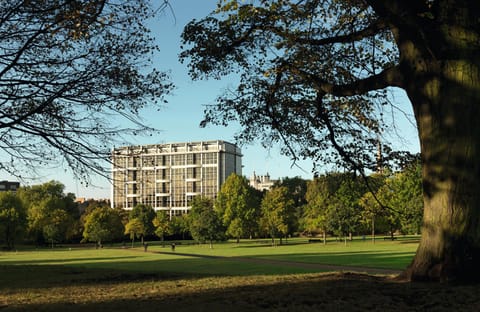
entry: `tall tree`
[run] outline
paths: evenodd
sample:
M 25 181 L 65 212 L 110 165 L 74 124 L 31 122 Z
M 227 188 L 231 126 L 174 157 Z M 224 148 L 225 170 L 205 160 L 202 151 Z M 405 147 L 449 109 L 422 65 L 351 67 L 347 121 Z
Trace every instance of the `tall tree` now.
M 401 230 L 403 233 L 410 234 L 417 234 L 421 232 L 421 224 L 423 216 L 423 198 L 421 178 L 422 173 L 420 163 L 416 162 L 409 165 L 396 175 L 394 183 L 396 197 L 395 207 L 398 207 L 400 216 Z
M 121 217 L 117 210 L 102 206 L 98 206 L 91 211 L 85 218 L 83 236 L 84 241 L 96 242 L 97 246 L 102 246 L 103 242 L 112 241 L 123 237 L 124 232 L 124 228 Z
M 291 218 L 293 218 L 295 214 L 294 205 L 294 201 L 289 196 L 287 187 L 275 187 L 266 192 L 261 204 L 261 210 L 262 214 L 260 220 L 260 225 L 272 239 L 272 245 L 274 245 L 276 237 L 280 237 L 280 243 L 282 243 L 282 237 L 284 237 L 291 233 L 292 228 L 289 228 Z
M 362 209 L 361 214 L 361 222 L 363 222 L 366 228 L 370 228 L 373 243 L 375 243 L 376 237 L 376 233 L 386 233 L 392 229 L 388 224 L 387 220 L 389 214 L 393 212 L 391 209 L 386 207 L 386 203 L 382 201 L 380 203 L 378 193 L 374 196 L 372 192 L 369 191 L 360 198 L 359 203 Z M 384 200 L 383 196 L 380 200 Z
M 132 249 L 134 246 L 135 238 L 139 238 L 142 237 L 142 245 L 144 244 L 143 242 L 143 238 L 145 231 L 144 223 L 140 220 L 138 218 L 134 218 L 129 220 L 129 221 L 125 226 L 125 234 L 129 235 L 131 240 L 132 240 Z
M 307 190 L 305 196 L 307 202 L 302 219 L 303 225 L 306 231 L 310 233 L 322 233 L 324 245 L 326 242 L 326 237 L 327 231 L 331 231 L 329 219 L 330 213 L 332 206 L 331 204 L 336 191 L 339 187 L 342 180 L 342 175 L 337 173 L 331 173 L 319 176 L 307 183 Z
M 155 233 L 161 240 L 163 245 L 163 243 L 165 235 L 171 234 L 174 232 L 173 231 L 170 220 L 168 214 L 164 211 L 160 210 L 156 212 L 156 216 L 153 220 L 152 222 L 155 228 Z
M 224 233 L 226 229 L 222 226 L 222 222 L 218 214 L 216 212 L 215 213 L 213 199 L 196 196 L 192 202 L 192 207 L 188 215 L 189 227 L 192 238 L 199 242 L 209 242 L 211 248 L 213 248 L 213 241 L 219 240 L 223 240 L 225 237 Z
M 170 224 L 173 234 L 173 235 L 177 235 L 182 239 L 186 239 L 190 237 L 189 219 L 187 214 L 181 214 L 183 215 L 176 216 L 172 216 L 171 221 L 170 219 Z
M 274 186 L 283 186 L 288 189 L 288 193 L 294 203 L 295 209 L 295 217 L 291 219 L 292 224 L 289 225 L 293 231 L 298 231 L 300 226 L 299 221 L 303 217 L 306 201 L 307 181 L 298 176 L 293 178 L 285 177 L 277 181 Z
M 12 192 L 0 192 L 0 241 L 3 241 L 8 249 L 11 249 L 15 248 L 15 243 L 21 236 L 25 232 L 27 223 L 25 207 L 20 199 Z
M 0 137 L 0 151 L 12 158 L 12 162 L 1 162 L 0 169 L 16 176 L 31 174 L 39 165 L 50 164 L 66 167 L 79 177 L 87 180 L 89 173 L 93 171 L 103 174 L 113 142 L 120 140 L 123 134 L 139 133 L 153 130 L 141 123 L 140 110 L 148 105 L 157 105 L 171 88 L 170 83 L 166 82 L 166 75 L 151 67 L 151 56 L 158 49 L 146 24 L 165 4 L 152 7 L 149 0 L 92 0 L 82 1 L 60 0 L 13 0 L 0 2 Z
M 155 227 L 153 223 L 154 219 L 156 218 L 156 214 L 154 209 L 150 206 L 142 204 L 138 204 L 130 211 L 129 216 L 129 220 L 135 219 L 142 223 L 142 232 L 140 233 L 140 237 L 143 245 L 145 236 L 151 235 L 155 233 Z
M 244 177 L 232 173 L 226 180 L 218 193 L 214 206 L 217 213 L 221 216 L 223 224 L 227 229 L 225 233 L 231 237 L 236 238 L 238 243 L 240 238 L 247 236 L 252 238 L 258 227 L 258 218 L 260 214 L 260 197 L 257 191 L 250 186 L 248 180 Z
M 46 218 L 47 222 L 43 225 L 42 230 L 42 234 L 46 241 L 51 243 L 51 247 L 53 248 L 56 242 L 60 242 L 65 240 L 68 229 L 73 223 L 70 217 L 65 210 L 59 209 L 55 209 L 49 212 Z
M 361 221 L 361 209 L 359 201 L 362 196 L 365 192 L 364 185 L 361 180 L 345 173 L 342 177 L 342 181 L 330 200 L 329 214 L 327 218 L 330 227 L 336 235 L 344 237 L 346 242 L 347 236 L 352 240 L 352 234 L 356 232 L 360 229 Z
M 63 238 L 58 240 L 64 241 L 70 239 L 70 235 L 75 232 L 71 229 L 76 225 L 75 220 L 79 219 L 79 214 L 78 207 L 74 201 L 75 196 L 71 193 L 65 194 L 64 192 L 65 186 L 61 183 L 57 181 L 50 181 L 45 183 L 21 188 L 16 192 L 27 209 L 28 231 L 29 237 L 38 243 L 42 243 L 50 240 L 45 238 L 45 233 L 53 233 L 53 228 L 48 229 L 46 232 L 44 228 L 54 223 L 58 225 L 58 229 L 62 228 Z M 64 217 L 59 218 L 55 217 L 62 213 L 56 213 L 55 210 L 60 210 L 66 213 Z M 59 223 L 60 219 L 62 224 Z
M 377 164 L 376 149 L 380 138 L 386 147 L 384 136 L 392 120 L 384 117 L 397 106 L 389 102 L 386 92 L 392 87 L 404 89 L 410 100 L 416 120 L 421 145 L 424 212 L 422 238 L 417 252 L 404 277 L 412 280 L 480 280 L 480 195 L 480 122 L 480 69 L 480 20 L 478 16 L 480 2 L 467 0 L 340 0 L 272 1 L 262 0 L 247 4 L 234 0 L 222 1 L 214 13 L 201 20 L 188 23 L 183 34 L 183 43 L 188 48 L 181 55 L 182 60 L 189 59 L 192 78 L 219 77 L 235 72 L 239 73 L 240 81 L 237 88 L 218 98 L 217 104 L 208 109 L 204 122 L 225 123 L 235 119 L 244 127 L 240 140 L 249 141 L 258 137 L 265 142 L 285 141 L 284 152 L 294 158 L 309 157 L 318 162 L 341 157 L 346 165 L 355 170 L 367 167 L 374 169 Z M 385 162 L 389 155 L 382 155 Z

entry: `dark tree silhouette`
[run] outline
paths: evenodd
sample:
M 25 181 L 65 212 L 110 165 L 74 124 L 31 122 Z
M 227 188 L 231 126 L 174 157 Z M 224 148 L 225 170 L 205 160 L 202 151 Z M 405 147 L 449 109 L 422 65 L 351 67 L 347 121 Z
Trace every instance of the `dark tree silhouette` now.
M 239 139 L 249 141 L 259 138 L 265 143 L 280 141 L 285 143 L 285 153 L 293 157 L 309 157 L 319 163 L 340 158 L 353 170 L 374 169 L 379 158 L 376 152 L 378 141 L 388 128 L 384 113 L 394 111 L 395 104 L 388 101 L 386 95 L 390 87 L 403 88 L 410 99 L 417 124 L 422 154 L 424 205 L 423 235 L 415 257 L 405 276 L 413 280 L 480 280 L 480 191 L 480 105 L 480 21 L 479 16 L 480 2 L 465 0 L 333 0 L 269 1 L 261 0 L 248 5 L 235 1 L 223 1 L 216 11 L 202 20 L 189 23 L 183 32 L 183 43 L 187 46 L 180 58 L 190 61 L 191 76 L 196 79 L 239 73 L 240 79 L 237 89 L 219 97 L 217 104 L 207 108 L 204 124 L 210 122 L 224 124 L 237 119 L 243 127 Z
M 55 0 L 13 0 L 0 2 L 0 148 L 3 160 L 0 164 L 0 170 L 16 176 L 31 172 L 38 166 L 50 165 L 68 167 L 80 178 L 86 179 L 92 171 L 103 174 L 113 143 L 121 140 L 121 135 L 154 130 L 142 124 L 139 111 L 149 105 L 160 105 L 161 98 L 172 88 L 165 74 L 151 67 L 151 58 L 157 47 L 145 23 L 162 7 L 152 7 L 147 0 L 91 0 L 87 1 Z

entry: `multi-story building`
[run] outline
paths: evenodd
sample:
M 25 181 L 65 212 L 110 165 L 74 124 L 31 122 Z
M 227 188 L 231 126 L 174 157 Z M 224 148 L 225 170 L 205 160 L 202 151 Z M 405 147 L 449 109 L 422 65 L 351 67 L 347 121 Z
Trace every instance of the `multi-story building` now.
M 131 209 L 136 205 L 141 203 L 152 206 L 156 210 L 167 210 L 171 216 L 188 212 L 192 198 L 200 195 L 215 198 L 222 184 L 231 173 L 242 174 L 241 151 L 236 145 L 223 141 L 204 141 L 202 142 L 175 143 L 135 146 L 127 146 L 114 149 L 112 155 L 112 183 L 111 206 L 116 208 Z
M 14 182 L 3 180 L 5 181 L 0 181 L 0 191 L 9 191 L 16 192 L 19 187 L 20 187 L 20 183 L 18 182 Z

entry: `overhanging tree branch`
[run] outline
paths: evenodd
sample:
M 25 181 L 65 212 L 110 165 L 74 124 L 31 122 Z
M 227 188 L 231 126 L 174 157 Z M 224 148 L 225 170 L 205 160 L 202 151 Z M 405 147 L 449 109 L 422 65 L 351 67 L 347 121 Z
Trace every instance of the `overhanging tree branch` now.
M 301 69 L 295 68 L 291 69 L 293 73 L 296 73 L 303 77 L 304 81 L 312 82 L 318 89 L 327 94 L 330 94 L 334 96 L 349 96 L 365 94 L 370 91 L 384 89 L 388 87 L 404 87 L 404 77 L 397 65 L 384 70 L 376 75 L 354 81 L 352 83 L 340 85 L 332 83 L 322 78 L 315 74 L 312 74 Z

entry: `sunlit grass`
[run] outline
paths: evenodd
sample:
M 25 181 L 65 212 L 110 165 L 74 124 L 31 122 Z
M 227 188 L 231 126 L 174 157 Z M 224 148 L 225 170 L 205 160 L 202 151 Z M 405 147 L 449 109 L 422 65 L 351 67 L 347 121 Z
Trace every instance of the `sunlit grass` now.
M 374 245 L 371 241 L 355 240 L 348 243 L 332 241 L 325 245 L 318 243 L 307 243 L 303 240 L 296 239 L 282 245 L 271 246 L 269 240 L 255 241 L 243 241 L 238 244 L 230 242 L 214 244 L 212 249 L 208 244 L 201 245 L 195 244 L 176 244 L 175 252 L 171 250 L 168 244 L 164 247 L 158 243 L 150 242 L 148 252 L 144 252 L 141 246 L 134 248 L 105 248 L 101 249 L 87 248 L 67 248 L 28 250 L 13 252 L 0 253 L 0 265 L 10 264 L 39 265 L 59 265 L 75 267 L 121 270 L 136 272 L 160 272 L 172 274 L 246 275 L 251 274 L 284 274 L 314 272 L 318 272 L 318 269 L 295 267 L 280 262 L 273 265 L 246 263 L 237 258 L 253 258 L 273 260 L 277 261 L 350 266 L 361 266 L 377 268 L 403 269 L 409 264 L 417 247 L 417 240 L 377 241 Z
M 345 284 L 341 282 L 342 274 L 323 273 L 320 264 L 401 268 L 408 264 L 414 253 L 417 245 L 417 240 L 379 241 L 375 244 L 359 239 L 348 243 L 331 241 L 326 245 L 319 243 L 308 244 L 305 239 L 294 239 L 283 245 L 272 247 L 269 240 L 219 243 L 210 248 L 208 244 L 204 245 L 178 243 L 174 252 L 168 244 L 163 248 L 158 242 L 149 242 L 148 252 L 144 252 L 142 245 L 131 248 L 113 246 L 97 249 L 87 246 L 78 246 L 38 249 L 21 249 L 17 252 L 0 252 L 0 310 L 5 311 L 137 311 L 240 311 L 269 310 L 298 311 L 311 310 L 312 301 L 317 304 L 316 308 L 322 308 L 333 298 L 344 295 Z M 373 285 L 361 279 L 355 284 L 348 283 L 359 293 Z M 331 288 L 336 287 L 340 292 L 332 297 Z M 331 306 L 337 310 L 338 302 Z
M 272 246 L 270 240 L 258 240 L 254 241 L 244 240 L 238 244 L 233 242 L 214 244 L 212 249 L 208 244 L 202 245 L 176 245 L 175 253 L 181 253 L 220 257 L 245 257 L 298 262 L 350 266 L 361 266 L 379 268 L 402 269 L 406 267 L 412 259 L 418 245 L 418 237 L 405 237 L 394 241 L 379 239 L 374 243 L 370 240 L 357 239 L 347 242 L 331 240 L 325 245 L 321 243 L 307 243 L 307 239 L 290 239 L 282 245 Z M 170 252 L 169 248 L 153 245 L 150 250 L 166 253 Z

